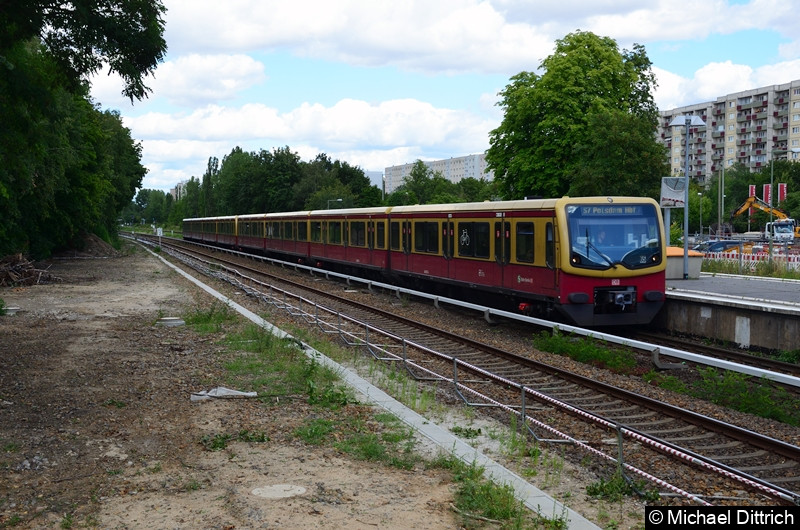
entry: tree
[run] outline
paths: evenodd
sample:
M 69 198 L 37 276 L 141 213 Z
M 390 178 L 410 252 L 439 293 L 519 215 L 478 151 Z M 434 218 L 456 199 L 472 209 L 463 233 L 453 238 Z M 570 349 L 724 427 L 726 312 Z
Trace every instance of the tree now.
M 490 133 L 490 146 L 486 155 L 488 167 L 494 171 L 499 191 L 507 198 L 519 198 L 529 195 L 556 197 L 567 193 L 579 175 L 584 178 L 590 165 L 577 152 L 596 153 L 600 142 L 592 135 L 604 135 L 605 131 L 591 128 L 596 115 L 603 114 L 618 125 L 626 125 L 614 111 L 630 115 L 642 121 L 631 120 L 627 125 L 638 127 L 650 122 L 653 133 L 657 122 L 657 111 L 650 90 L 656 85 L 650 62 L 641 46 L 635 44 L 633 51 L 619 51 L 615 40 L 585 32 L 575 32 L 556 42 L 556 51 L 541 63 L 542 76 L 527 71 L 517 74 L 500 94 L 504 115 L 501 125 Z
M 202 179 L 202 186 L 201 190 L 202 196 L 202 217 L 217 215 L 216 214 L 219 209 L 217 197 L 217 193 L 219 186 L 219 160 L 215 157 L 210 157 L 207 164 L 207 168 Z
M 42 43 L 75 87 L 107 63 L 111 71 L 120 75 L 124 82 L 123 94 L 132 100 L 144 98 L 150 90 L 144 83 L 143 78 L 153 73 L 158 63 L 163 60 L 167 47 L 163 35 L 165 27 L 163 16 L 166 11 L 161 0 L 74 0 L 67 2 L 52 0 L 1 0 L 0 5 L 0 63 L 11 65 L 6 55 L 15 45 L 35 39 Z
M 594 131 L 602 131 L 602 134 L 589 134 L 585 139 L 584 143 L 576 145 L 574 151 L 577 162 L 574 176 L 567 194 L 573 196 L 638 195 L 659 198 L 661 178 L 669 173 L 666 148 L 653 139 L 653 127 L 651 121 L 647 118 L 615 109 L 608 109 L 593 114 L 588 121 L 589 128 Z

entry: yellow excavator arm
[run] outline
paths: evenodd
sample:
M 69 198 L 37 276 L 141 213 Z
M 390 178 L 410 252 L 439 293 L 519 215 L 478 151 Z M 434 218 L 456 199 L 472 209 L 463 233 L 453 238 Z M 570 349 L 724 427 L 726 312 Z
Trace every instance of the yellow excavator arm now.
M 778 219 L 787 219 L 789 218 L 787 214 L 781 210 L 772 207 L 768 204 L 757 197 L 753 196 L 749 196 L 736 210 L 734 210 L 730 216 L 731 220 L 735 217 L 745 212 L 750 208 L 756 208 L 767 213 L 771 212 L 774 217 Z

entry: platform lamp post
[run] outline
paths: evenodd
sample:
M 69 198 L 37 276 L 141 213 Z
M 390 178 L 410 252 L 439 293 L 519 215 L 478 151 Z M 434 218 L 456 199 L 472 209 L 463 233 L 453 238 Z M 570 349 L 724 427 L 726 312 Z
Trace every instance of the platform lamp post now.
M 703 235 L 703 193 L 699 192 L 698 192 L 697 196 L 698 195 L 700 202 L 700 235 L 701 241 L 702 243 Z
M 688 255 L 689 209 L 688 210 L 689 196 L 689 130 L 690 126 L 705 126 L 705 122 L 698 116 L 692 115 L 678 115 L 670 123 L 671 127 L 676 126 L 685 125 L 685 163 L 684 176 L 685 180 L 684 199 L 684 227 L 683 232 L 684 248 L 683 271 L 683 280 L 689 279 Z
M 327 201 L 327 209 L 330 209 L 330 206 L 331 202 L 336 202 L 341 203 L 343 199 L 342 198 L 338 198 L 336 199 L 331 199 Z

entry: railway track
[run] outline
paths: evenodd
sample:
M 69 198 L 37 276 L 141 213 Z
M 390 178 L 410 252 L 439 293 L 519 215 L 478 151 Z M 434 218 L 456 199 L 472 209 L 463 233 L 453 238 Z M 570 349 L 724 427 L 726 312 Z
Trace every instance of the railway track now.
M 691 340 L 660 334 L 641 332 L 632 333 L 630 338 L 679 349 L 689 350 L 699 354 L 726 360 L 775 372 L 800 377 L 800 365 L 771 358 L 764 356 L 754 355 L 745 351 L 739 351 L 714 345 L 701 343 L 695 340 Z
M 276 296 L 272 283 L 288 279 L 265 278 L 266 267 L 236 259 L 214 257 L 224 264 L 212 267 L 207 253 L 199 265 L 223 276 L 262 301 L 276 305 L 305 319 L 314 313 L 314 325 L 349 342 L 366 348 L 376 357 L 400 364 L 418 379 L 448 383 L 467 403 L 491 407 L 505 415 L 516 415 L 536 441 L 566 441 L 601 459 L 623 467 L 627 475 L 648 481 L 663 494 L 709 505 L 709 500 L 732 499 L 737 503 L 764 504 L 766 498 L 776 503 L 800 504 L 800 447 L 753 431 L 749 426 L 739 426 L 566 371 L 541 362 L 409 320 L 341 296 L 333 296 L 329 288 L 315 289 L 305 283 L 293 285 L 291 295 L 281 288 Z

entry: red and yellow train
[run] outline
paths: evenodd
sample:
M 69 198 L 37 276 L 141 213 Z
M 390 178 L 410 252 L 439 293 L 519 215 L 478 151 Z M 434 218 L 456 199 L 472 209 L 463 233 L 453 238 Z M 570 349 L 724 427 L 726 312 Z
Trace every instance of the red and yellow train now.
M 385 278 L 449 291 L 458 289 L 502 296 L 515 309 L 549 315 L 554 309 L 573 323 L 584 327 L 650 323 L 664 303 L 666 259 L 663 224 L 658 204 L 650 198 L 620 197 L 563 198 L 551 199 L 306 211 L 185 219 L 183 223 L 183 238 L 218 246 L 249 250 L 334 269 L 378 274 Z

